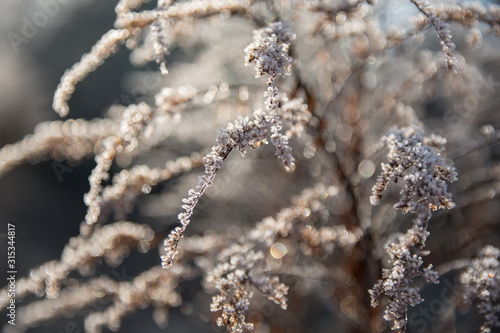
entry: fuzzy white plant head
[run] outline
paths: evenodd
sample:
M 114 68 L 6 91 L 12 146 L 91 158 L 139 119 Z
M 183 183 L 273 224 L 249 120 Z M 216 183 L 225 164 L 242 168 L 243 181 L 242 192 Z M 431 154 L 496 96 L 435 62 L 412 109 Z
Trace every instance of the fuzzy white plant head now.
M 291 43 L 295 40 L 295 36 L 284 22 L 275 22 L 264 28 L 254 31 L 253 41 L 245 50 L 246 56 L 245 60 L 247 65 L 254 64 L 256 72 L 256 78 L 267 74 L 271 80 L 280 75 L 290 75 L 293 59 L 290 55 L 290 49 Z

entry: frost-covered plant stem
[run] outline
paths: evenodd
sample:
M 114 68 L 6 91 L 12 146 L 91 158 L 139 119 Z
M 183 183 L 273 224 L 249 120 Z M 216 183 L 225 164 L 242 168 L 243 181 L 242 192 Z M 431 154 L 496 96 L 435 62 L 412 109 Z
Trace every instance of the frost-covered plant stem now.
M 168 268 L 172 265 L 177 254 L 178 243 L 182 238 L 186 229 L 190 222 L 191 217 L 194 213 L 194 209 L 205 192 L 212 183 L 218 170 L 222 167 L 222 163 L 227 157 L 233 148 L 226 145 L 216 145 L 213 149 L 211 154 L 204 158 L 206 176 L 200 176 L 200 180 L 198 185 L 199 191 L 191 190 L 189 192 L 189 197 L 183 200 L 184 205 L 182 207 L 185 211 L 179 214 L 179 221 L 181 222 L 181 226 L 176 227 L 169 235 L 165 242 L 165 253 L 162 257 L 162 264 L 163 268 Z
M 232 150 L 237 147 L 243 153 L 247 146 L 254 148 L 267 141 L 268 136 L 277 149 L 276 155 L 282 160 L 286 169 L 291 170 L 294 166 L 294 160 L 291 154 L 291 149 L 288 144 L 288 138 L 279 132 L 282 128 L 281 120 L 278 114 L 278 90 L 273 84 L 275 78 L 279 75 L 287 75 L 291 72 L 292 58 L 288 53 L 292 40 L 296 37 L 290 31 L 288 27 L 280 22 L 276 22 L 267 27 L 254 32 L 254 42 L 247 47 L 245 51 L 247 54 L 246 59 L 247 65 L 255 62 L 257 77 L 264 74 L 268 75 L 268 88 L 265 94 L 265 105 L 266 111 L 263 115 L 260 110 L 255 111 L 252 118 L 239 119 L 221 131 L 211 152 L 203 159 L 205 164 L 205 175 L 200 176 L 198 185 L 199 191 L 189 190 L 189 197 L 183 200 L 183 212 L 178 215 L 181 226 L 177 226 L 169 235 L 165 241 L 165 253 L 162 257 L 162 267 L 167 268 L 171 267 L 177 254 L 178 243 L 183 237 L 194 211 L 201 197 L 212 183 L 223 162 Z
M 446 59 L 447 65 L 449 70 L 453 72 L 457 72 L 457 66 L 455 57 L 453 56 L 453 52 L 456 46 L 452 41 L 452 37 L 449 28 L 448 24 L 442 21 L 437 15 L 433 6 L 426 0 L 410 0 L 429 20 L 433 26 L 436 31 L 441 42 L 442 48 L 446 55 Z
M 272 80 L 268 80 L 268 87 L 264 95 L 266 99 L 266 114 L 265 119 L 271 126 L 271 132 L 270 137 L 271 141 L 276 148 L 276 154 L 283 162 L 284 166 L 287 171 L 291 171 L 295 166 L 295 160 L 292 155 L 287 136 L 281 133 L 282 123 L 280 118 L 277 113 L 278 105 L 278 97 L 279 93 L 278 88 L 273 85 Z
M 389 147 L 389 164 L 382 164 L 382 172 L 372 190 L 373 194 L 371 200 L 373 205 L 379 204 L 383 193 L 391 181 L 397 181 L 404 173 L 413 168 L 411 172 L 404 176 L 405 187 L 401 192 L 401 200 L 393 206 L 405 213 L 410 212 L 416 214 L 413 227 L 408 230 L 405 235 L 398 235 L 386 245 L 386 251 L 389 255 L 390 268 L 383 270 L 382 277 L 369 292 L 372 299 L 372 306 L 378 306 L 378 298 L 383 294 L 389 296 L 389 301 L 385 310 L 384 319 L 393 323 L 392 329 L 401 332 L 405 332 L 408 320 L 407 316 L 408 306 L 415 306 L 423 301 L 419 293 L 419 288 L 412 286 L 414 279 L 419 276 L 423 276 L 427 282 L 438 283 L 439 274 L 432 270 L 432 265 L 422 269 L 425 241 L 428 235 L 427 226 L 433 211 L 443 208 L 449 209 L 455 207 L 447 190 L 446 181 L 453 182 L 457 180 L 455 169 L 446 163 L 445 159 L 440 155 L 446 142 L 444 138 L 434 135 L 427 137 L 423 135 L 423 130 L 416 126 L 407 128 L 399 129 L 392 129 L 384 139 Z

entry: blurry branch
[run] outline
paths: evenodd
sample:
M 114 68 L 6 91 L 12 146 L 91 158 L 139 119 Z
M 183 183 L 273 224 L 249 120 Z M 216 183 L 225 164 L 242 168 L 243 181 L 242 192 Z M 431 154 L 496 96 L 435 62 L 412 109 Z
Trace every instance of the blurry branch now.
M 23 330 L 65 315 L 77 313 L 97 303 L 102 305 L 109 303 L 103 311 L 93 311 L 85 317 L 85 331 L 89 333 L 101 332 L 102 328 L 106 327 L 114 331 L 120 328 L 122 319 L 127 315 L 148 305 L 154 308 L 155 321 L 161 326 L 165 326 L 169 307 L 176 307 L 180 305 L 180 297 L 176 290 L 180 281 L 190 278 L 192 274 L 189 268 L 180 265 L 174 270 L 166 271 L 157 266 L 142 273 L 131 281 L 115 281 L 106 276 L 94 278 L 85 283 L 66 288 L 55 298 L 49 298 L 32 303 L 19 309 L 19 322 L 17 328 Z
M 455 160 L 462 158 L 474 152 L 476 152 L 494 144 L 500 141 L 500 131 L 497 130 L 490 126 L 483 127 L 483 131 L 486 136 L 484 139 L 476 141 L 464 146 L 462 146 L 458 149 L 450 154 L 450 159 Z
M 441 42 L 443 50 L 446 54 L 448 69 L 453 72 L 456 72 L 457 70 L 456 60 L 453 55 L 453 51 L 455 50 L 455 45 L 451 39 L 452 37 L 447 24 L 442 21 L 436 13 L 435 8 L 426 0 L 410 0 L 429 20 L 435 29 Z
M 72 95 L 77 84 L 82 81 L 99 66 L 101 66 L 110 55 L 117 52 L 120 45 L 128 41 L 131 48 L 136 46 L 136 40 L 141 33 L 142 29 L 150 25 L 161 17 L 162 20 L 175 19 L 191 17 L 201 18 L 221 13 L 221 12 L 230 13 L 246 12 L 252 1 L 238 0 L 200 1 L 194 3 L 188 2 L 177 3 L 162 10 L 144 11 L 137 13 L 132 12 L 131 8 L 127 2 L 119 2 L 116 12 L 117 16 L 115 23 L 116 29 L 111 30 L 102 36 L 100 40 L 94 45 L 89 53 L 83 55 L 80 61 L 75 64 L 65 72 L 54 94 L 53 109 L 61 116 L 66 116 L 69 111 L 68 102 Z M 162 70 L 166 73 L 166 67 Z
M 357 0 L 353 1 L 348 1 L 335 4 L 334 6 L 328 5 L 323 2 L 313 2 L 310 4 L 308 9 L 325 14 L 329 17 L 333 18 L 340 12 L 347 14 L 358 9 L 360 5 L 364 3 L 364 0 Z M 371 0 L 366 2 L 371 3 Z
M 115 220 L 120 220 L 125 218 L 127 214 L 133 209 L 136 198 L 142 194 L 148 194 L 152 188 L 203 166 L 203 162 L 200 153 L 193 153 L 191 156 L 181 157 L 175 160 L 166 162 L 164 168 L 151 168 L 146 165 L 141 165 L 135 166 L 129 170 L 123 170 L 114 176 L 111 184 L 105 187 L 102 192 L 101 213 L 97 221 L 104 221 L 107 217 L 108 213 L 114 212 L 114 216 Z
M 116 122 L 110 119 L 98 119 L 87 121 L 82 119 L 72 120 L 63 121 L 45 122 L 36 126 L 33 134 L 27 136 L 19 142 L 12 144 L 8 144 L 0 149 L 0 178 L 17 166 L 26 162 L 33 163 L 49 160 L 61 161 L 62 160 L 67 160 L 72 163 L 80 161 L 93 155 L 96 150 L 100 150 L 99 146 L 104 138 L 109 136 L 117 131 L 118 125 Z
M 471 265 L 472 261 L 471 259 L 460 259 L 456 260 L 453 260 L 435 267 L 435 271 L 441 276 L 449 272 L 462 269 Z
M 204 0 L 193 2 L 186 2 L 176 3 L 170 6 L 163 12 L 154 11 L 130 12 L 125 15 L 119 15 L 114 26 L 117 28 L 143 28 L 153 23 L 158 17 L 160 15 L 166 19 L 180 19 L 188 17 L 198 18 L 202 18 L 223 12 L 234 14 L 241 13 L 246 13 L 251 4 L 257 0 L 220 0 L 216 1 Z
M 490 3 L 487 8 L 477 1 L 473 3 L 464 3 L 459 6 L 457 5 L 441 5 L 435 8 L 435 15 L 443 21 L 452 22 L 456 22 L 464 26 L 473 26 L 479 23 L 483 23 L 488 24 L 495 34 L 500 37 L 500 8 L 497 4 Z
M 25 277 L 16 281 L 16 297 L 18 301 L 31 294 L 46 295 L 50 298 L 57 297 L 61 285 L 72 271 L 79 270 L 81 274 L 87 275 L 91 272 L 97 260 L 103 258 L 112 265 L 118 265 L 128 255 L 130 250 L 137 247 L 147 253 L 153 241 L 156 245 L 159 240 L 154 238 L 154 233 L 148 226 L 135 224 L 130 222 L 116 222 L 96 231 L 89 239 L 83 236 L 72 237 L 61 253 L 61 259 L 48 262 L 31 271 L 29 277 Z M 5 307 L 9 301 L 8 288 L 0 290 L 0 306 Z

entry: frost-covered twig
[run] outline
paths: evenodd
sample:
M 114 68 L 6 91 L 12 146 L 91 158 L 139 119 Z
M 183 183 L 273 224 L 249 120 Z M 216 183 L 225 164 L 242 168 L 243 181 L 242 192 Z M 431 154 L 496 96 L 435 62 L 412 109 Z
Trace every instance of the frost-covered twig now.
M 447 65 L 449 70 L 453 72 L 457 72 L 457 65 L 456 60 L 453 54 L 456 47 L 452 41 L 452 37 L 447 23 L 443 22 L 437 15 L 433 6 L 426 0 L 410 0 L 429 20 L 434 27 L 436 31 L 441 42 L 442 48 L 446 55 L 446 59 Z
M 457 180 L 457 174 L 454 168 L 447 163 L 440 153 L 444 148 L 446 140 L 439 136 L 433 135 L 425 137 L 421 128 L 413 127 L 400 129 L 393 128 L 383 139 L 389 147 L 389 164 L 382 163 L 382 171 L 373 187 L 370 200 L 373 205 L 378 205 L 386 188 L 391 181 L 397 182 L 399 178 L 404 178 L 405 187 L 401 192 L 401 199 L 394 207 L 401 210 L 405 213 L 410 212 L 416 213 L 420 224 L 426 223 L 430 217 L 432 211 L 443 208 L 449 209 L 455 207 L 447 188 L 446 181 L 453 182 Z M 409 174 L 403 175 L 409 170 Z
M 37 163 L 51 159 L 58 161 L 63 160 L 67 160 L 71 162 L 77 162 L 92 155 L 95 150 L 99 150 L 99 146 L 103 139 L 116 133 L 119 123 L 112 119 L 96 119 L 88 121 L 81 119 L 72 119 L 64 121 L 43 122 L 36 126 L 33 134 L 27 136 L 18 142 L 4 146 L 0 150 L 0 177 L 11 170 L 20 165 L 27 162 L 32 163 Z
M 246 50 L 247 55 L 246 59 L 247 64 L 256 62 L 257 76 L 265 74 L 269 75 L 268 88 L 266 95 L 266 114 L 259 110 L 255 111 L 251 118 L 239 119 L 222 129 L 212 150 L 204 159 L 205 167 L 205 175 L 200 176 L 197 187 L 200 191 L 190 190 L 189 197 L 183 200 L 183 206 L 184 212 L 179 214 L 180 225 L 173 230 L 165 241 L 165 253 L 162 257 L 162 264 L 164 268 L 170 268 L 177 254 L 178 241 L 182 238 L 197 204 L 206 190 L 212 183 L 223 162 L 234 148 L 238 148 L 243 153 L 248 146 L 255 148 L 266 142 L 269 137 L 277 149 L 277 156 L 284 161 L 285 167 L 292 168 L 294 161 L 290 153 L 291 149 L 288 145 L 288 137 L 279 133 L 281 126 L 281 121 L 278 115 L 278 90 L 271 84 L 278 75 L 288 75 L 291 69 L 292 59 L 288 53 L 289 48 L 294 36 L 284 24 L 278 22 L 254 32 L 254 42 Z
M 154 232 L 147 226 L 140 225 L 129 222 L 116 222 L 116 223 L 108 225 L 97 231 L 89 238 L 82 236 L 78 236 L 71 239 L 62 252 L 60 260 L 54 260 L 41 265 L 37 268 L 32 270 L 29 276 L 16 281 L 16 297 L 18 301 L 31 294 L 42 294 L 46 293 L 48 297 L 55 297 L 58 295 L 61 285 L 67 278 L 70 273 L 78 269 L 83 274 L 89 273 L 99 258 L 105 258 L 110 265 L 118 265 L 129 253 L 130 249 L 138 247 L 143 250 L 149 250 L 149 243 L 154 239 Z M 9 289 L 5 288 L 0 291 L 1 299 L 0 305 L 6 305 L 9 299 L 7 296 Z
M 500 327 L 500 321 L 498 315 L 500 311 L 500 265 L 499 261 L 500 255 L 500 250 L 490 245 L 482 248 L 476 259 L 473 260 L 472 265 L 465 270 L 460 276 L 460 283 L 464 286 L 466 291 L 465 296 L 465 302 L 471 302 L 476 299 L 478 312 L 484 316 L 484 322 L 481 328 L 481 333 L 490 333 L 493 327 Z
M 382 277 L 370 291 L 373 307 L 377 306 L 379 297 L 383 294 L 388 295 L 390 299 L 385 311 L 384 319 L 393 322 L 393 329 L 404 333 L 408 321 L 407 314 L 407 306 L 414 306 L 423 301 L 419 293 L 419 289 L 411 286 L 415 277 L 423 276 L 427 282 L 438 283 L 439 274 L 432 270 L 432 265 L 422 269 L 425 242 L 428 236 L 427 225 L 433 211 L 443 208 L 449 209 L 455 207 L 447 190 L 446 181 L 451 182 L 457 180 L 455 169 L 446 162 L 440 153 L 444 148 L 445 139 L 436 135 L 424 136 L 422 129 L 414 126 L 409 128 L 393 129 L 383 139 L 389 147 L 389 164 L 382 164 L 383 172 L 379 176 L 373 190 L 371 201 L 373 205 L 379 204 L 383 193 L 391 181 L 395 182 L 406 173 L 411 172 L 404 176 L 405 187 L 401 192 L 401 200 L 393 207 L 401 210 L 405 213 L 411 212 L 417 215 L 414 221 L 414 225 L 403 235 L 398 235 L 386 245 L 391 268 L 383 270 Z

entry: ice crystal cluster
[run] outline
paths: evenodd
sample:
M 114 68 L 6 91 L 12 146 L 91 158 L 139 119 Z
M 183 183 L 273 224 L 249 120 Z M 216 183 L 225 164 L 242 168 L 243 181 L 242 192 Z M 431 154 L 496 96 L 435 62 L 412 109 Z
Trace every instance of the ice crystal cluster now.
M 378 306 L 379 303 L 377 299 L 383 294 L 388 295 L 390 299 L 384 313 L 384 319 L 393 322 L 393 330 L 404 330 L 407 324 L 407 316 L 408 306 L 415 306 L 423 301 L 420 295 L 418 287 L 412 287 L 413 279 L 419 276 L 423 276 L 427 282 L 438 283 L 438 274 L 432 270 L 432 264 L 426 268 L 422 268 L 423 262 L 423 258 L 418 254 L 425 244 L 429 232 L 417 227 L 413 227 L 407 231 L 405 235 L 396 235 L 394 240 L 386 246 L 392 268 L 383 270 L 382 277 L 370 291 L 373 306 Z
M 421 128 L 414 127 L 399 129 L 392 129 L 383 139 L 389 148 L 388 158 L 389 164 L 382 163 L 382 172 L 372 190 L 373 194 L 369 199 L 373 205 L 378 205 L 386 188 L 391 181 L 397 182 L 399 178 L 404 178 L 404 188 L 401 192 L 401 200 L 393 206 L 397 209 L 401 209 L 405 213 L 411 212 L 417 214 L 418 223 L 423 224 L 427 222 L 432 211 L 443 208 L 450 209 L 454 207 L 450 194 L 447 190 L 447 182 L 453 182 L 457 180 L 455 169 L 447 163 L 440 153 L 444 148 L 446 140 L 440 136 L 432 135 L 428 137 L 424 136 Z
M 472 263 L 460 276 L 460 281 L 466 288 L 465 299 L 467 302 L 476 301 L 478 313 L 482 314 L 485 320 L 481 328 L 481 332 L 489 333 L 493 327 L 500 327 L 500 323 L 497 313 L 500 312 L 500 265 L 499 260 L 500 254 L 500 250 L 490 245 L 481 249 L 479 253 Z
M 243 155 L 246 147 L 256 148 L 270 139 L 277 149 L 276 154 L 282 161 L 288 171 L 294 166 L 294 159 L 291 154 L 291 149 L 289 145 L 287 136 L 280 133 L 282 122 L 278 110 L 279 95 L 278 89 L 271 83 L 277 75 L 283 75 L 290 72 L 291 59 L 287 54 L 293 36 L 288 29 L 279 22 L 272 24 L 269 28 L 261 29 L 254 34 L 254 42 L 246 49 L 247 57 L 247 63 L 256 62 L 257 76 L 261 72 L 269 75 L 268 88 L 264 94 L 266 107 L 266 113 L 256 110 L 251 118 L 239 119 L 222 129 L 216 140 L 216 144 L 204 159 L 206 175 L 200 176 L 197 187 L 200 191 L 190 190 L 189 197 L 183 200 L 183 206 L 184 212 L 179 214 L 181 226 L 174 229 L 165 242 L 166 251 L 162 258 L 164 268 L 170 267 L 177 253 L 177 244 L 182 237 L 189 223 L 195 207 L 206 190 L 212 183 L 223 162 L 234 148 L 238 148 Z
M 293 61 L 290 55 L 290 44 L 295 39 L 295 35 L 290 30 L 290 28 L 281 22 L 271 23 L 268 27 L 254 31 L 254 35 L 253 42 L 245 49 L 246 57 L 245 59 L 247 64 L 254 64 L 256 71 L 256 78 L 267 74 L 271 80 L 280 75 L 289 75 Z
M 0 65 L 6 93 L 0 90 L 0 178 L 2 219 L 17 227 L 15 297 L 16 325 L 6 324 L 4 332 L 84 332 L 188 331 L 269 332 L 491 332 L 499 326 L 499 202 L 500 184 L 498 95 L 500 91 L 500 8 L 495 4 L 473 3 L 454 4 L 416 0 L 405 1 L 157 0 L 119 0 L 114 3 L 93 0 L 60 6 L 52 24 L 82 25 L 87 35 L 101 34 L 93 46 L 81 51 L 80 38 L 64 39 L 64 28 L 39 29 L 40 36 L 20 37 L 13 22 L 39 24 L 40 8 L 33 8 L 35 22 L 5 16 L 4 12 L 19 13 L 25 2 L 17 1 L 0 5 L 0 29 L 21 53 L 18 57 L 6 56 L 0 39 L 0 60 L 9 59 L 14 65 Z M 101 22 L 94 17 L 72 20 L 66 10 L 85 7 L 95 15 L 114 11 L 114 22 Z M 1 313 L 10 317 L 13 297 L 11 284 L 0 288 Z M 60 73 L 59 82 L 39 82 L 44 73 Z M 57 1 L 39 1 L 40 6 L 55 13 Z M 41 87 L 54 87 L 51 106 Z M 107 80 L 116 78 L 123 93 L 118 94 Z M 150 308 L 152 323 L 136 313 Z M 36 120 L 31 130 L 18 124 Z M 57 66 L 80 59 L 66 70 Z M 26 110 L 34 102 L 38 111 Z M 77 191 L 78 202 L 69 202 Z
M 408 230 L 404 235 L 397 235 L 386 247 L 392 268 L 383 270 L 382 277 L 370 292 L 373 306 L 377 306 L 379 297 L 383 294 L 391 297 L 385 311 L 384 319 L 393 322 L 393 329 L 404 331 L 407 323 L 407 316 L 408 306 L 415 306 L 423 301 L 419 293 L 419 288 L 411 286 L 414 278 L 418 276 L 423 276 L 427 282 L 438 283 L 439 274 L 432 270 L 432 265 L 422 269 L 423 261 L 422 255 L 426 240 L 428 236 L 427 225 L 433 211 L 443 208 L 450 209 L 455 206 L 447 189 L 446 181 L 453 182 L 457 180 L 455 169 L 447 163 L 440 153 L 444 148 L 446 140 L 440 136 L 432 135 L 428 137 L 424 136 L 422 129 L 415 126 L 401 129 L 392 129 L 383 139 L 389 148 L 388 158 L 389 164 L 382 164 L 382 172 L 372 190 L 371 202 L 374 206 L 379 204 L 383 193 L 391 181 L 397 182 L 398 178 L 404 178 L 404 188 L 401 192 L 401 200 L 394 205 L 394 209 L 400 209 L 405 213 L 410 212 L 416 214 L 413 227 Z

